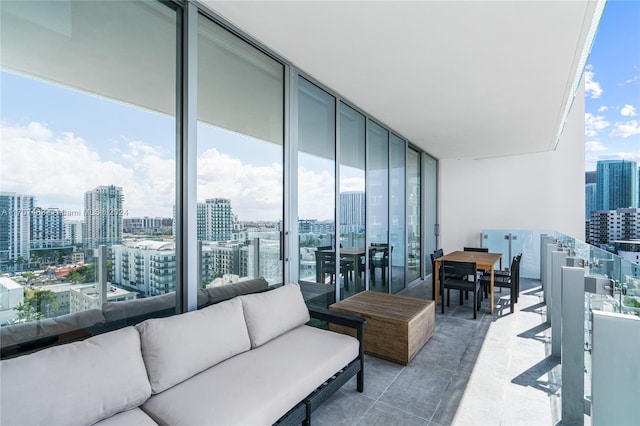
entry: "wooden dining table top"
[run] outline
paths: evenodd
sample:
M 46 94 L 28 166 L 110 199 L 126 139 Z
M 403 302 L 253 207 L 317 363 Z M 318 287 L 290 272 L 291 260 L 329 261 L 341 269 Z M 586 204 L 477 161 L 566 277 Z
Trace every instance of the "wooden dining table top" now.
M 471 251 L 453 251 L 435 260 L 439 261 L 443 260 L 448 261 L 471 262 L 475 262 L 479 269 L 492 269 L 497 261 L 501 260 L 502 254 L 498 253 L 477 252 Z

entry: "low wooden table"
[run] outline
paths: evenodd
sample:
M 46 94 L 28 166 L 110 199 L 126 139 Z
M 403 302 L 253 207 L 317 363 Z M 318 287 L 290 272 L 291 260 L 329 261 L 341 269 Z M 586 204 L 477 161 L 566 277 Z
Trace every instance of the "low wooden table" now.
M 340 312 L 361 316 L 367 318 L 367 322 L 364 327 L 364 347 L 367 354 L 402 364 L 407 365 L 433 334 L 435 319 L 435 302 L 416 298 L 369 291 L 365 291 L 331 305 L 329 309 Z M 346 334 L 355 334 L 352 329 L 332 324 L 329 329 Z

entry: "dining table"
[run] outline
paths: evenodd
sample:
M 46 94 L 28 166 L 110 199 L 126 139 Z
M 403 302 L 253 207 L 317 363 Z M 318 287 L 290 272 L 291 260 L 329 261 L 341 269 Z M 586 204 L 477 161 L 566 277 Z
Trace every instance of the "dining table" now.
M 366 250 L 364 246 L 353 246 L 351 247 L 340 247 L 339 251 L 341 258 L 349 258 L 353 260 L 354 284 L 354 288 L 357 293 L 360 288 L 360 269 L 363 265 L 362 259 L 366 254 Z M 327 249 L 321 251 L 325 252 L 335 254 L 335 249 Z M 316 281 L 320 282 L 319 280 Z
M 441 257 L 434 259 L 434 265 L 435 269 L 432 274 L 435 285 L 433 295 L 435 303 L 438 304 L 439 290 L 439 272 L 441 261 L 475 262 L 478 270 L 483 270 L 490 271 L 490 313 L 494 313 L 494 265 L 499 261 L 499 269 L 502 269 L 502 253 L 494 253 L 470 251 L 453 251 Z

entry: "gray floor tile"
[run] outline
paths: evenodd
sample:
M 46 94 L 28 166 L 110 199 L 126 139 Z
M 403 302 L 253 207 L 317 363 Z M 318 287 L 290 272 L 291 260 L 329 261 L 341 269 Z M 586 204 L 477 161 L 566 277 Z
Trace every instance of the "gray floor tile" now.
M 451 372 L 434 366 L 426 368 L 421 364 L 410 363 L 402 372 L 380 399 L 383 402 L 419 417 L 429 419 L 432 417 L 439 403 L 442 392 L 447 389 L 451 380 L 452 376 Z
M 425 419 L 419 418 L 410 413 L 402 411 L 394 407 L 381 402 L 378 402 L 361 418 L 356 424 L 360 426 L 426 426 L 430 423 Z
M 539 281 L 522 279 L 520 299 L 514 313 L 510 314 L 508 290 L 495 294 L 496 308 L 493 315 L 488 312 L 488 300 L 484 300 L 477 319 L 473 320 L 472 301 L 465 300 L 463 306 L 459 306 L 457 292 L 452 292 L 451 306 L 442 315 L 437 305 L 434 334 L 407 367 L 368 356 L 365 361 L 365 392 L 361 394 L 355 391 L 355 381 L 350 382 L 314 413 L 313 423 L 324 425 L 422 425 L 426 426 L 518 424 L 555 425 L 559 416 L 558 411 L 560 366 L 547 357 L 550 331 L 545 323 L 546 310 L 539 287 Z M 404 294 L 431 300 L 431 285 L 428 280 L 407 290 Z

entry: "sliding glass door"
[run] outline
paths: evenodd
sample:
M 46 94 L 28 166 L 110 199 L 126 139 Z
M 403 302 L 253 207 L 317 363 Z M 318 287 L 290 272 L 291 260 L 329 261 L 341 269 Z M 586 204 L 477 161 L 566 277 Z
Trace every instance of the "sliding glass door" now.
M 281 231 L 283 219 L 284 66 L 204 16 L 200 14 L 198 25 L 198 106 L 197 149 L 197 229 L 191 231 L 197 233 L 200 257 L 201 287 L 228 284 L 244 278 L 264 277 L 271 284 L 283 283 L 283 265 L 281 255 Z
M 420 153 L 411 148 L 407 148 L 407 194 L 406 201 L 407 211 L 406 215 L 407 221 L 407 273 L 406 282 L 410 283 L 420 278 L 421 274 L 421 209 L 422 204 L 421 199 L 421 168 Z
M 297 157 L 298 169 L 297 173 L 298 189 L 297 198 L 299 249 L 299 276 L 303 294 L 308 303 L 325 306 L 335 301 L 335 286 L 343 284 L 340 275 L 336 276 L 335 251 L 335 172 L 336 168 L 335 155 L 335 118 L 336 112 L 335 97 L 300 76 L 298 80 L 298 148 Z
M 406 216 L 405 209 L 406 197 L 405 192 L 406 170 L 405 164 L 406 150 L 406 142 L 402 139 L 392 133 L 390 139 L 390 184 L 389 188 L 390 194 L 389 198 L 390 204 L 390 238 L 389 267 L 391 282 L 391 292 L 396 293 L 406 287 L 406 278 L 405 274 L 406 258 L 406 245 L 405 238 Z

